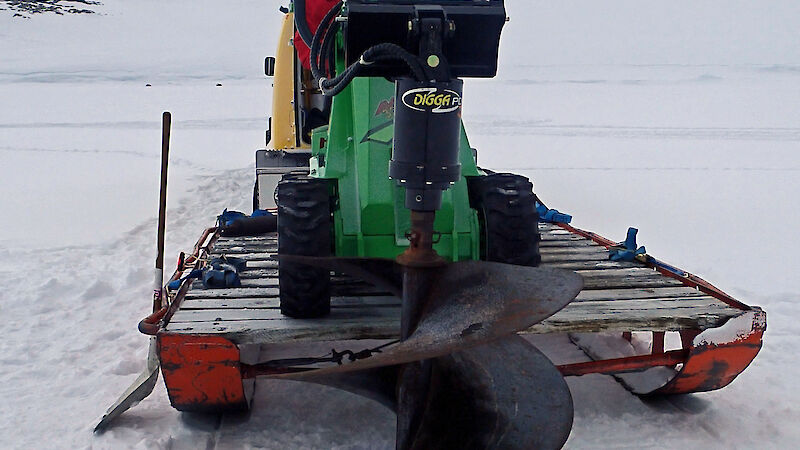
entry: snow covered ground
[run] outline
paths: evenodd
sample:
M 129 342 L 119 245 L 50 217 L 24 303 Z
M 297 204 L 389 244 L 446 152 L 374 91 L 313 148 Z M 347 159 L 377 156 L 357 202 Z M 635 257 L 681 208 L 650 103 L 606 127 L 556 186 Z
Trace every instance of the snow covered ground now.
M 0 10 L 0 207 L 4 232 L 0 238 L 0 307 L 5 323 L 0 352 L 0 448 L 390 448 L 393 442 L 394 418 L 379 405 L 326 388 L 274 381 L 259 384 L 257 407 L 249 417 L 226 417 L 221 428 L 216 418 L 179 414 L 170 407 L 163 385 L 103 435 L 91 435 L 92 425 L 143 367 L 147 341 L 134 328 L 147 309 L 154 252 L 161 111 L 171 110 L 174 118 L 167 248 L 168 257 L 188 248 L 224 207 L 247 210 L 251 198 L 253 151 L 262 145 L 270 96 L 269 82 L 260 75 L 263 57 L 274 52 L 279 3 L 245 0 L 226 2 L 224 10 L 210 1 L 107 0 L 90 15 L 19 18 Z M 574 224 L 620 240 L 628 226 L 637 226 L 649 253 L 699 274 L 748 303 L 763 306 L 769 317 L 764 349 L 750 368 L 725 390 L 673 400 L 641 401 L 609 378 L 596 375 L 569 380 L 577 413 L 568 448 L 795 448 L 800 439 L 799 363 L 795 359 L 800 241 L 793 238 L 800 214 L 800 39 L 796 31 L 800 8 L 793 0 L 771 2 L 769 8 L 748 2 L 527 2 L 508 0 L 511 21 L 505 31 L 498 80 L 467 81 L 464 120 L 482 166 L 520 171 L 532 177 L 543 201 L 575 216 Z M 559 336 L 536 339 L 556 359 L 578 359 L 582 354 Z

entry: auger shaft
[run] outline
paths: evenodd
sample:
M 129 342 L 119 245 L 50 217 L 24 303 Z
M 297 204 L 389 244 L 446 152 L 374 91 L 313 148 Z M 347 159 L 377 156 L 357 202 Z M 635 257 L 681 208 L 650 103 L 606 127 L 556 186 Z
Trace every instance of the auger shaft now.
M 403 267 L 403 292 L 401 308 L 401 340 L 407 340 L 416 328 L 422 315 L 435 270 L 446 263 L 433 249 L 433 243 L 435 211 L 412 211 L 411 216 L 412 228 L 408 235 L 411 246 L 396 259 Z M 432 365 L 430 359 L 406 364 L 400 369 L 397 388 L 397 414 L 396 449 L 410 448 L 423 420 L 425 405 L 429 394 Z

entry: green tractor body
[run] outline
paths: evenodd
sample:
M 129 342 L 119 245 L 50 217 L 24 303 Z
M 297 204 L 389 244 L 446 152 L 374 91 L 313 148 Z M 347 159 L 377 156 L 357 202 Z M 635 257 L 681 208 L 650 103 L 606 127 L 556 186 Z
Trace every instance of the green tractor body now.
M 456 77 L 490 77 L 496 73 L 497 44 L 505 16 L 501 0 L 483 4 L 443 3 L 441 9 L 404 3 L 354 1 L 331 9 L 315 33 L 310 46 L 310 71 L 296 46 L 302 23 L 287 12 L 276 58 L 267 60 L 266 73 L 274 76 L 273 114 L 267 139 L 273 148 L 257 152 L 254 208 L 277 208 L 279 253 L 287 256 L 396 259 L 421 240 L 412 219 L 427 216 L 425 245 L 434 257 L 449 262 L 481 260 L 528 266 L 539 265 L 537 215 L 532 185 L 527 178 L 510 174 L 494 174 L 477 167 L 476 154 L 467 137 L 461 117 L 463 82 Z M 326 316 L 330 310 L 331 270 L 288 260 L 281 261 L 279 275 L 281 311 L 290 317 L 307 318 Z M 353 62 L 353 49 L 374 39 L 402 40 L 405 32 L 383 36 L 382 20 L 390 21 L 395 32 L 411 13 L 427 26 L 420 28 L 450 36 L 435 24 L 447 23 L 456 31 L 445 47 L 450 56 L 423 59 L 432 72 L 418 73 L 419 62 L 409 64 L 413 79 L 393 65 L 394 56 L 411 54 L 394 43 L 372 43 L 362 56 L 375 57 L 375 62 Z M 450 67 L 446 74 L 432 70 L 441 63 Z M 441 35 L 431 31 L 431 43 Z
M 394 84 L 383 78 L 356 78 L 343 92 L 333 98 L 329 125 L 317 128 L 312 132 L 312 156 L 310 162 L 310 173 L 312 177 L 335 180 L 333 214 L 335 256 L 350 256 L 394 258 L 409 246 L 406 234 L 410 228 L 410 213 L 403 203 L 405 189 L 389 178 L 388 172 L 392 149 L 395 94 Z M 460 147 L 461 179 L 444 193 L 442 207 L 437 213 L 435 224 L 438 240 L 433 247 L 440 255 L 451 261 L 474 260 L 480 257 L 480 228 L 476 211 L 470 207 L 466 178 L 483 175 L 476 165 L 475 156 L 462 125 Z

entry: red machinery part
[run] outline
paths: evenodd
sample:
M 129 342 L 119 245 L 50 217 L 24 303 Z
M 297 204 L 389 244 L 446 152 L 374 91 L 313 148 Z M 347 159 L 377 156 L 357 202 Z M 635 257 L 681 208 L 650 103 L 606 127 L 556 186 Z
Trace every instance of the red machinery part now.
M 697 334 L 682 331 L 683 350 L 690 350 L 678 374 L 664 386 L 648 394 L 673 394 L 708 391 L 718 389 L 728 385 L 751 363 L 761 348 L 763 334 L 766 329 L 766 313 L 758 307 L 751 307 L 740 302 L 700 277 L 664 263 L 649 256 L 647 265 L 657 270 L 663 275 L 677 279 L 687 286 L 695 288 L 712 296 L 732 307 L 745 311 L 741 316 L 731 319 L 719 328 L 709 329 Z M 654 334 L 654 355 L 642 356 L 639 361 L 630 361 L 631 364 L 644 364 L 649 356 L 653 366 L 666 365 L 664 356 L 657 353 L 663 353 L 663 333 Z M 566 224 L 556 224 L 566 230 L 589 239 L 607 248 L 618 244 L 595 233 L 579 229 Z M 561 366 L 584 373 L 588 370 L 597 370 L 603 373 L 614 372 L 610 368 L 620 361 L 601 360 L 592 362 L 590 366 L 584 367 Z
M 762 309 L 755 308 L 740 316 L 730 320 L 720 328 L 706 330 L 695 338 L 687 359 L 677 376 L 664 386 L 652 392 L 652 394 L 676 394 L 711 391 L 727 386 L 742 372 L 746 369 L 756 356 L 761 348 L 763 334 L 766 329 L 766 314 Z
M 621 358 L 609 359 L 570 364 L 557 366 L 563 376 L 579 376 L 591 374 L 615 374 L 645 370 L 652 367 L 663 366 L 673 366 L 685 362 L 687 358 L 687 353 L 682 350 L 678 350 L 665 353 Z
M 638 395 L 682 394 L 715 390 L 725 387 L 749 366 L 761 349 L 763 334 L 766 329 L 766 314 L 759 308 L 755 308 L 729 320 L 720 327 L 707 329 L 701 332 L 690 330 L 681 332 L 683 349 L 663 352 L 662 332 L 653 332 L 653 350 L 651 354 L 609 359 L 602 359 L 604 355 L 583 346 L 582 339 L 575 343 L 596 360 L 557 366 L 563 376 L 579 376 L 598 373 L 616 376 L 627 387 Z M 630 385 L 631 380 L 624 375 L 630 372 L 640 372 L 658 366 L 676 367 L 681 363 L 682 367 L 674 371 L 674 376 L 667 381 L 656 384 L 637 382 L 638 386 Z
M 306 18 L 310 31 L 314 33 L 324 17 L 333 6 L 337 4 L 339 0 L 306 0 Z M 310 48 L 301 38 L 299 32 L 295 32 L 294 43 L 297 55 L 304 68 L 310 69 Z
M 246 395 L 240 367 L 240 352 L 236 345 L 226 339 L 215 336 L 191 335 L 180 335 L 161 333 L 158 337 L 158 352 L 164 379 L 172 406 L 180 411 L 205 412 L 241 411 L 249 409 L 249 402 Z

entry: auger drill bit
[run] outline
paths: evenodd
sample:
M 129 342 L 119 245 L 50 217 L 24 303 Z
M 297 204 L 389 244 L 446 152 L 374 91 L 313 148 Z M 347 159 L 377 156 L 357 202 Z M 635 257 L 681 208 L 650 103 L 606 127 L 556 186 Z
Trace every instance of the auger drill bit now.
M 514 335 L 506 338 L 434 359 L 432 365 L 430 393 L 425 402 L 423 419 L 409 446 L 402 448 L 421 449 L 558 449 L 565 443 L 570 433 L 573 416 L 572 398 L 565 380 L 555 366 L 537 349 L 521 337 Z
M 263 372 L 268 376 L 323 384 L 346 390 L 382 403 L 397 413 L 397 449 L 448 448 L 560 448 L 568 437 L 572 422 L 572 400 L 565 382 L 554 365 L 533 346 L 515 334 L 551 316 L 568 304 L 583 288 L 582 276 L 561 269 L 525 267 L 491 262 L 466 261 L 447 264 L 438 257 L 431 246 L 432 216 L 422 217 L 412 212 L 411 247 L 393 263 L 386 259 L 283 256 L 279 258 L 352 274 L 402 296 L 401 340 L 366 358 L 327 367 Z M 249 369 L 258 375 L 258 366 Z

